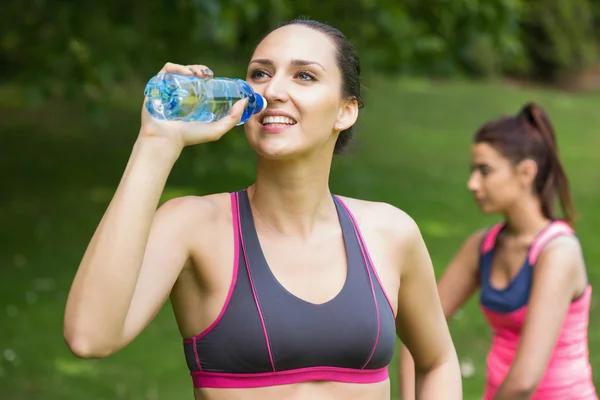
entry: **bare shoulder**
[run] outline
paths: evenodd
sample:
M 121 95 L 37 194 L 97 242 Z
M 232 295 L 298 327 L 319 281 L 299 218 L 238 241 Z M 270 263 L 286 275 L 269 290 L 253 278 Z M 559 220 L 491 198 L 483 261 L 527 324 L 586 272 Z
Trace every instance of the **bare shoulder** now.
M 379 232 L 387 238 L 392 239 L 397 243 L 402 242 L 410 242 L 416 239 L 420 241 L 421 235 L 419 227 L 415 220 L 403 210 L 388 203 L 371 201 L 338 196 L 348 207 L 356 219 L 361 229 L 365 229 Z
M 157 209 L 157 214 L 169 218 L 176 218 L 180 216 L 184 216 L 188 218 L 192 217 L 196 215 L 203 217 L 213 216 L 225 210 L 229 210 L 230 204 L 229 193 L 219 193 L 202 196 L 183 196 L 167 200 Z
M 483 228 L 477 230 L 473 232 L 468 236 L 466 238 L 463 242 L 462 247 L 469 250 L 473 250 L 476 255 L 478 253 L 483 241 L 485 236 L 487 232 L 487 229 Z
M 201 196 L 184 196 L 175 198 L 168 200 L 161 205 L 156 212 L 155 217 L 155 223 L 166 229 L 176 229 L 184 233 L 188 233 L 193 229 L 195 233 L 199 230 L 210 230 L 215 224 L 231 222 L 231 205 L 229 193 L 220 193 Z
M 565 267 L 569 269 L 576 269 L 584 262 L 582 248 L 579 239 L 574 235 L 571 234 L 567 235 L 560 235 L 550 240 L 541 250 L 536 265 L 542 265 L 542 268 L 549 268 L 564 269 Z
M 585 263 L 581 246 L 578 238 L 574 235 L 561 235 L 551 239 L 541 250 L 533 268 L 534 286 L 532 290 L 532 297 L 536 297 L 543 291 L 549 291 L 550 295 L 556 295 L 557 292 L 562 291 L 569 294 L 572 300 L 580 296 L 583 292 L 588 284 L 588 280 Z
M 582 251 L 581 245 L 579 240 L 576 235 L 572 234 L 565 234 L 556 237 L 552 239 L 546 244 L 542 250 L 541 255 L 545 252 L 558 252 L 572 256 L 577 255 L 581 255 Z

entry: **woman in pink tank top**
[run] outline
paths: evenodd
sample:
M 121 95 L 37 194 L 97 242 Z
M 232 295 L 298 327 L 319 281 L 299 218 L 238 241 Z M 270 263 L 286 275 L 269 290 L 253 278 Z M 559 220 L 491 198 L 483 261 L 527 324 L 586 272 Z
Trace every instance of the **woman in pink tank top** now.
M 539 105 L 529 103 L 516 116 L 505 116 L 483 125 L 476 133 L 471 151 L 472 171 L 467 184 L 483 214 L 502 214 L 502 221 L 490 228 L 476 232 L 468 237 L 439 280 L 438 288 L 445 314 L 448 319 L 479 289 L 480 307 L 493 332 L 492 344 L 487 357 L 486 383 L 483 393 L 483 400 L 597 400 L 588 353 L 588 321 L 592 290 L 589 284 L 580 244 L 571 227 L 575 214 L 567 178 L 558 156 L 554 130 L 547 114 Z M 410 353 L 403 347 L 400 372 L 403 400 L 414 399 L 414 367 Z M 562 218 L 557 217 L 554 206 L 557 195 L 562 209 Z

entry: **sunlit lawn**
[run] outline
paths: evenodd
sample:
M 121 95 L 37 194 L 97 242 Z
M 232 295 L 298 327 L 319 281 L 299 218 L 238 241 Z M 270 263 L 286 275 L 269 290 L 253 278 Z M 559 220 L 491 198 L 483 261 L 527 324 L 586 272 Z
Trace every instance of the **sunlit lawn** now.
M 16 400 L 145 399 L 191 399 L 191 384 L 182 353 L 181 342 L 168 304 L 146 331 L 126 349 L 106 360 L 84 361 L 71 356 L 62 340 L 62 315 L 70 281 L 88 241 L 117 183 L 138 128 L 139 111 L 129 107 L 108 114 L 104 128 L 94 128 L 78 111 L 71 114 L 59 109 L 32 111 L 14 108 L 2 112 L 0 172 L 2 185 L 0 219 L 0 398 Z M 368 80 L 367 105 L 362 112 L 354 151 L 335 162 L 331 182 L 335 193 L 392 203 L 410 213 L 421 226 L 438 274 L 468 233 L 495 220 L 480 216 L 465 188 L 468 171 L 469 142 L 474 129 L 489 118 L 514 111 L 531 98 L 547 107 L 558 131 L 562 156 L 571 179 L 581 218 L 577 226 L 587 259 L 592 284 L 599 282 L 600 247 L 596 244 L 600 213 L 596 208 L 600 200 L 600 162 L 599 157 L 600 95 L 576 95 L 547 91 L 534 91 L 489 84 L 464 83 L 430 83 L 420 80 L 397 80 L 381 77 Z M 476 301 L 471 301 L 450 324 L 465 372 L 465 399 L 480 399 L 484 380 L 484 360 L 491 335 L 479 312 Z M 187 149 L 173 172 L 165 196 L 238 189 L 250 183 L 252 169 L 240 174 L 251 161 L 247 149 L 237 150 L 234 156 L 235 173 L 221 170 L 197 171 L 201 161 L 194 157 L 194 149 Z M 594 299 L 590 328 L 591 358 L 597 383 L 600 366 L 597 303 Z M 395 396 L 395 363 L 391 370 Z

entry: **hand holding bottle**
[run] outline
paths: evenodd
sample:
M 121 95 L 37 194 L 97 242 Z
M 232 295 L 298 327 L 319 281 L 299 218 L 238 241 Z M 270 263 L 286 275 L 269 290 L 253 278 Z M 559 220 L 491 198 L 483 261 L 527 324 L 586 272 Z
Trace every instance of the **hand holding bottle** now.
M 155 118 L 148 111 L 146 105 L 148 100 L 146 97 L 142 110 L 142 120 L 139 139 L 145 140 L 149 139 L 156 140 L 163 140 L 166 146 L 173 146 L 180 151 L 185 146 L 214 141 L 218 140 L 226 133 L 239 123 L 244 112 L 247 100 L 243 99 L 235 103 L 228 114 L 219 120 L 210 123 L 193 121 L 167 120 Z M 202 78 L 211 78 L 213 74 L 205 65 L 185 65 L 166 63 L 159 73 L 174 73 L 183 75 L 196 76 Z

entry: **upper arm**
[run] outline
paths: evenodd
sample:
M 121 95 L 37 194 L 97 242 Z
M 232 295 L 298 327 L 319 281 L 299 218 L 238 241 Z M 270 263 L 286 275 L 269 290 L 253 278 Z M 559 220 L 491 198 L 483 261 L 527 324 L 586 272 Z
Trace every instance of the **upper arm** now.
M 189 262 L 193 224 L 189 222 L 195 220 L 194 216 L 203 214 L 203 203 L 207 203 L 199 198 L 183 197 L 167 201 L 157 210 L 153 220 L 138 279 L 127 315 L 124 328 L 124 346 L 134 339 L 152 320 L 163 306 L 184 266 Z
M 398 312 L 396 322 L 399 337 L 406 346 L 413 357 L 416 370 L 426 370 L 436 365 L 447 358 L 455 350 L 450 335 L 439 297 L 432 263 L 427 248 L 416 223 L 407 216 L 404 220 L 405 230 L 399 248 L 402 267 L 400 287 L 398 294 Z
M 519 380 L 519 386 L 531 388 L 537 386 L 545 371 L 559 335 L 564 320 L 574 296 L 582 282 L 583 262 L 578 240 L 573 236 L 562 236 L 552 240 L 541 253 L 533 270 L 533 282 L 527 312 L 516 355 L 510 373 L 511 379 Z
M 479 255 L 480 245 L 484 235 L 485 231 L 479 231 L 470 235 L 464 242 L 458 251 L 445 269 L 438 281 L 438 291 L 446 319 L 450 319 L 455 312 L 471 297 L 479 285 L 478 270 Z

